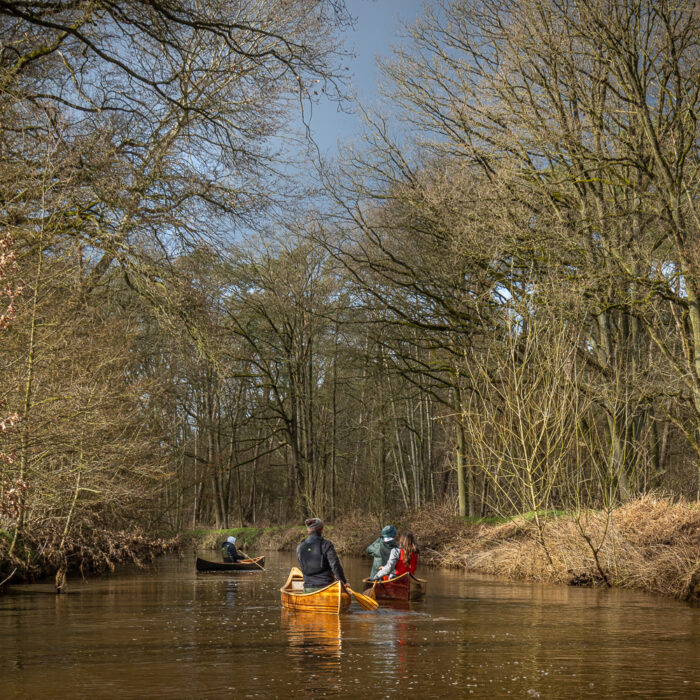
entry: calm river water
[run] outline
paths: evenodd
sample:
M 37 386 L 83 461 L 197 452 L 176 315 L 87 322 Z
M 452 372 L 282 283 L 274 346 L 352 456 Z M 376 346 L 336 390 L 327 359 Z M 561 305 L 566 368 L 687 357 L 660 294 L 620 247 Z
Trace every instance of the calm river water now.
M 700 608 L 632 592 L 520 584 L 425 568 L 418 573 L 429 581 L 426 600 L 367 613 L 354 604 L 351 613 L 341 616 L 292 616 L 281 609 L 279 591 L 293 562 L 293 554 L 270 552 L 265 573 L 195 574 L 193 559 L 162 558 L 151 570 L 126 569 L 88 582 L 70 581 L 68 593 L 56 596 L 44 585 L 17 587 L 0 600 L 0 696 L 3 700 L 39 698 L 267 698 L 310 697 L 389 698 L 410 695 L 415 698 L 464 697 L 569 698 L 700 698 Z M 368 560 L 343 559 L 350 581 L 360 590 L 360 581 L 368 568 Z

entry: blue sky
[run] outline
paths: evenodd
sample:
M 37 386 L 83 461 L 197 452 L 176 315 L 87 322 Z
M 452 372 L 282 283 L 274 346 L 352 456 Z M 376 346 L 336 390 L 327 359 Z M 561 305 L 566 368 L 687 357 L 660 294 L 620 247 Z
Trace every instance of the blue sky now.
M 357 92 L 359 100 L 364 104 L 376 102 L 379 96 L 377 88 L 380 75 L 376 67 L 376 58 L 389 56 L 393 45 L 401 40 L 401 21 L 411 24 L 422 14 L 423 0 L 346 0 L 347 8 L 356 20 L 354 28 L 345 33 L 345 49 L 354 53 L 355 57 L 347 60 L 352 83 L 350 89 Z M 360 119 L 358 115 L 339 112 L 336 104 L 326 101 L 315 105 L 310 124 L 312 135 L 322 154 L 333 157 L 337 151 L 337 143 L 355 140 L 360 130 Z

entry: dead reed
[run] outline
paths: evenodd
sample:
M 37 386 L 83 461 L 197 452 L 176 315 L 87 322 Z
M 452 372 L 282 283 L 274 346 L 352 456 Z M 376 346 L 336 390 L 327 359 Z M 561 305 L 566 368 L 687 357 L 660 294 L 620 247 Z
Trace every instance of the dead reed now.
M 540 541 L 535 524 L 524 518 L 516 518 L 510 522 L 496 525 L 463 525 L 453 516 L 449 526 L 444 511 L 432 517 L 443 528 L 444 538 L 435 539 L 435 526 L 420 521 L 413 526 L 419 540 L 433 541 L 433 557 L 441 566 L 463 568 L 471 571 L 530 581 L 567 583 L 573 585 L 607 585 L 637 589 L 688 600 L 700 600 L 700 506 L 657 496 L 642 496 L 609 512 L 591 511 L 547 518 L 543 533 L 544 544 Z M 432 519 L 424 513 L 424 521 Z
M 646 495 L 609 511 L 587 511 L 574 514 L 541 516 L 544 525 L 541 538 L 534 521 L 520 516 L 501 524 L 470 523 L 458 518 L 449 507 L 428 508 L 382 520 L 359 513 L 350 514 L 327 525 L 324 535 L 332 540 L 339 554 L 363 555 L 367 546 L 377 537 L 382 526 L 393 522 L 399 531 L 409 529 L 414 532 L 420 549 L 419 561 L 423 564 L 462 569 L 511 579 L 593 586 L 600 585 L 633 588 L 683 599 L 700 601 L 700 507 L 686 502 L 677 502 L 662 496 Z M 274 528 L 260 533 L 254 545 L 260 549 L 293 550 L 304 535 L 303 528 Z

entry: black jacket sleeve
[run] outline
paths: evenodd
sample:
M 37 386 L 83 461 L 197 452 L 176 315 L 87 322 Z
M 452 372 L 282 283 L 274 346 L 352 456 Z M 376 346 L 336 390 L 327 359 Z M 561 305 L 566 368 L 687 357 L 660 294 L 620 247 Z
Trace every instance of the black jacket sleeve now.
M 336 552 L 333 544 L 327 540 L 324 540 L 325 549 L 324 553 L 327 559 L 333 573 L 337 580 L 339 580 L 346 584 L 347 583 L 343 569 Z

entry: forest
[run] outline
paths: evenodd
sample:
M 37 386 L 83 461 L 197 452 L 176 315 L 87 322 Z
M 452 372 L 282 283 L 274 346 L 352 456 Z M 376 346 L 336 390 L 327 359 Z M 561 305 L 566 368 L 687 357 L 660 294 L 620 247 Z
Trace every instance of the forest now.
M 331 160 L 313 153 L 305 128 L 315 102 L 346 102 L 349 90 L 343 34 L 353 23 L 341 0 L 25 0 L 0 3 L 0 554 L 8 562 L 42 546 L 57 563 L 104 532 L 163 533 L 205 527 L 299 523 L 310 514 L 331 520 L 355 513 L 384 516 L 438 506 L 470 518 L 550 511 L 607 510 L 651 492 L 688 500 L 700 499 L 700 14 L 693 0 L 434 0 L 383 64 L 384 107 L 363 107 L 364 137 Z

